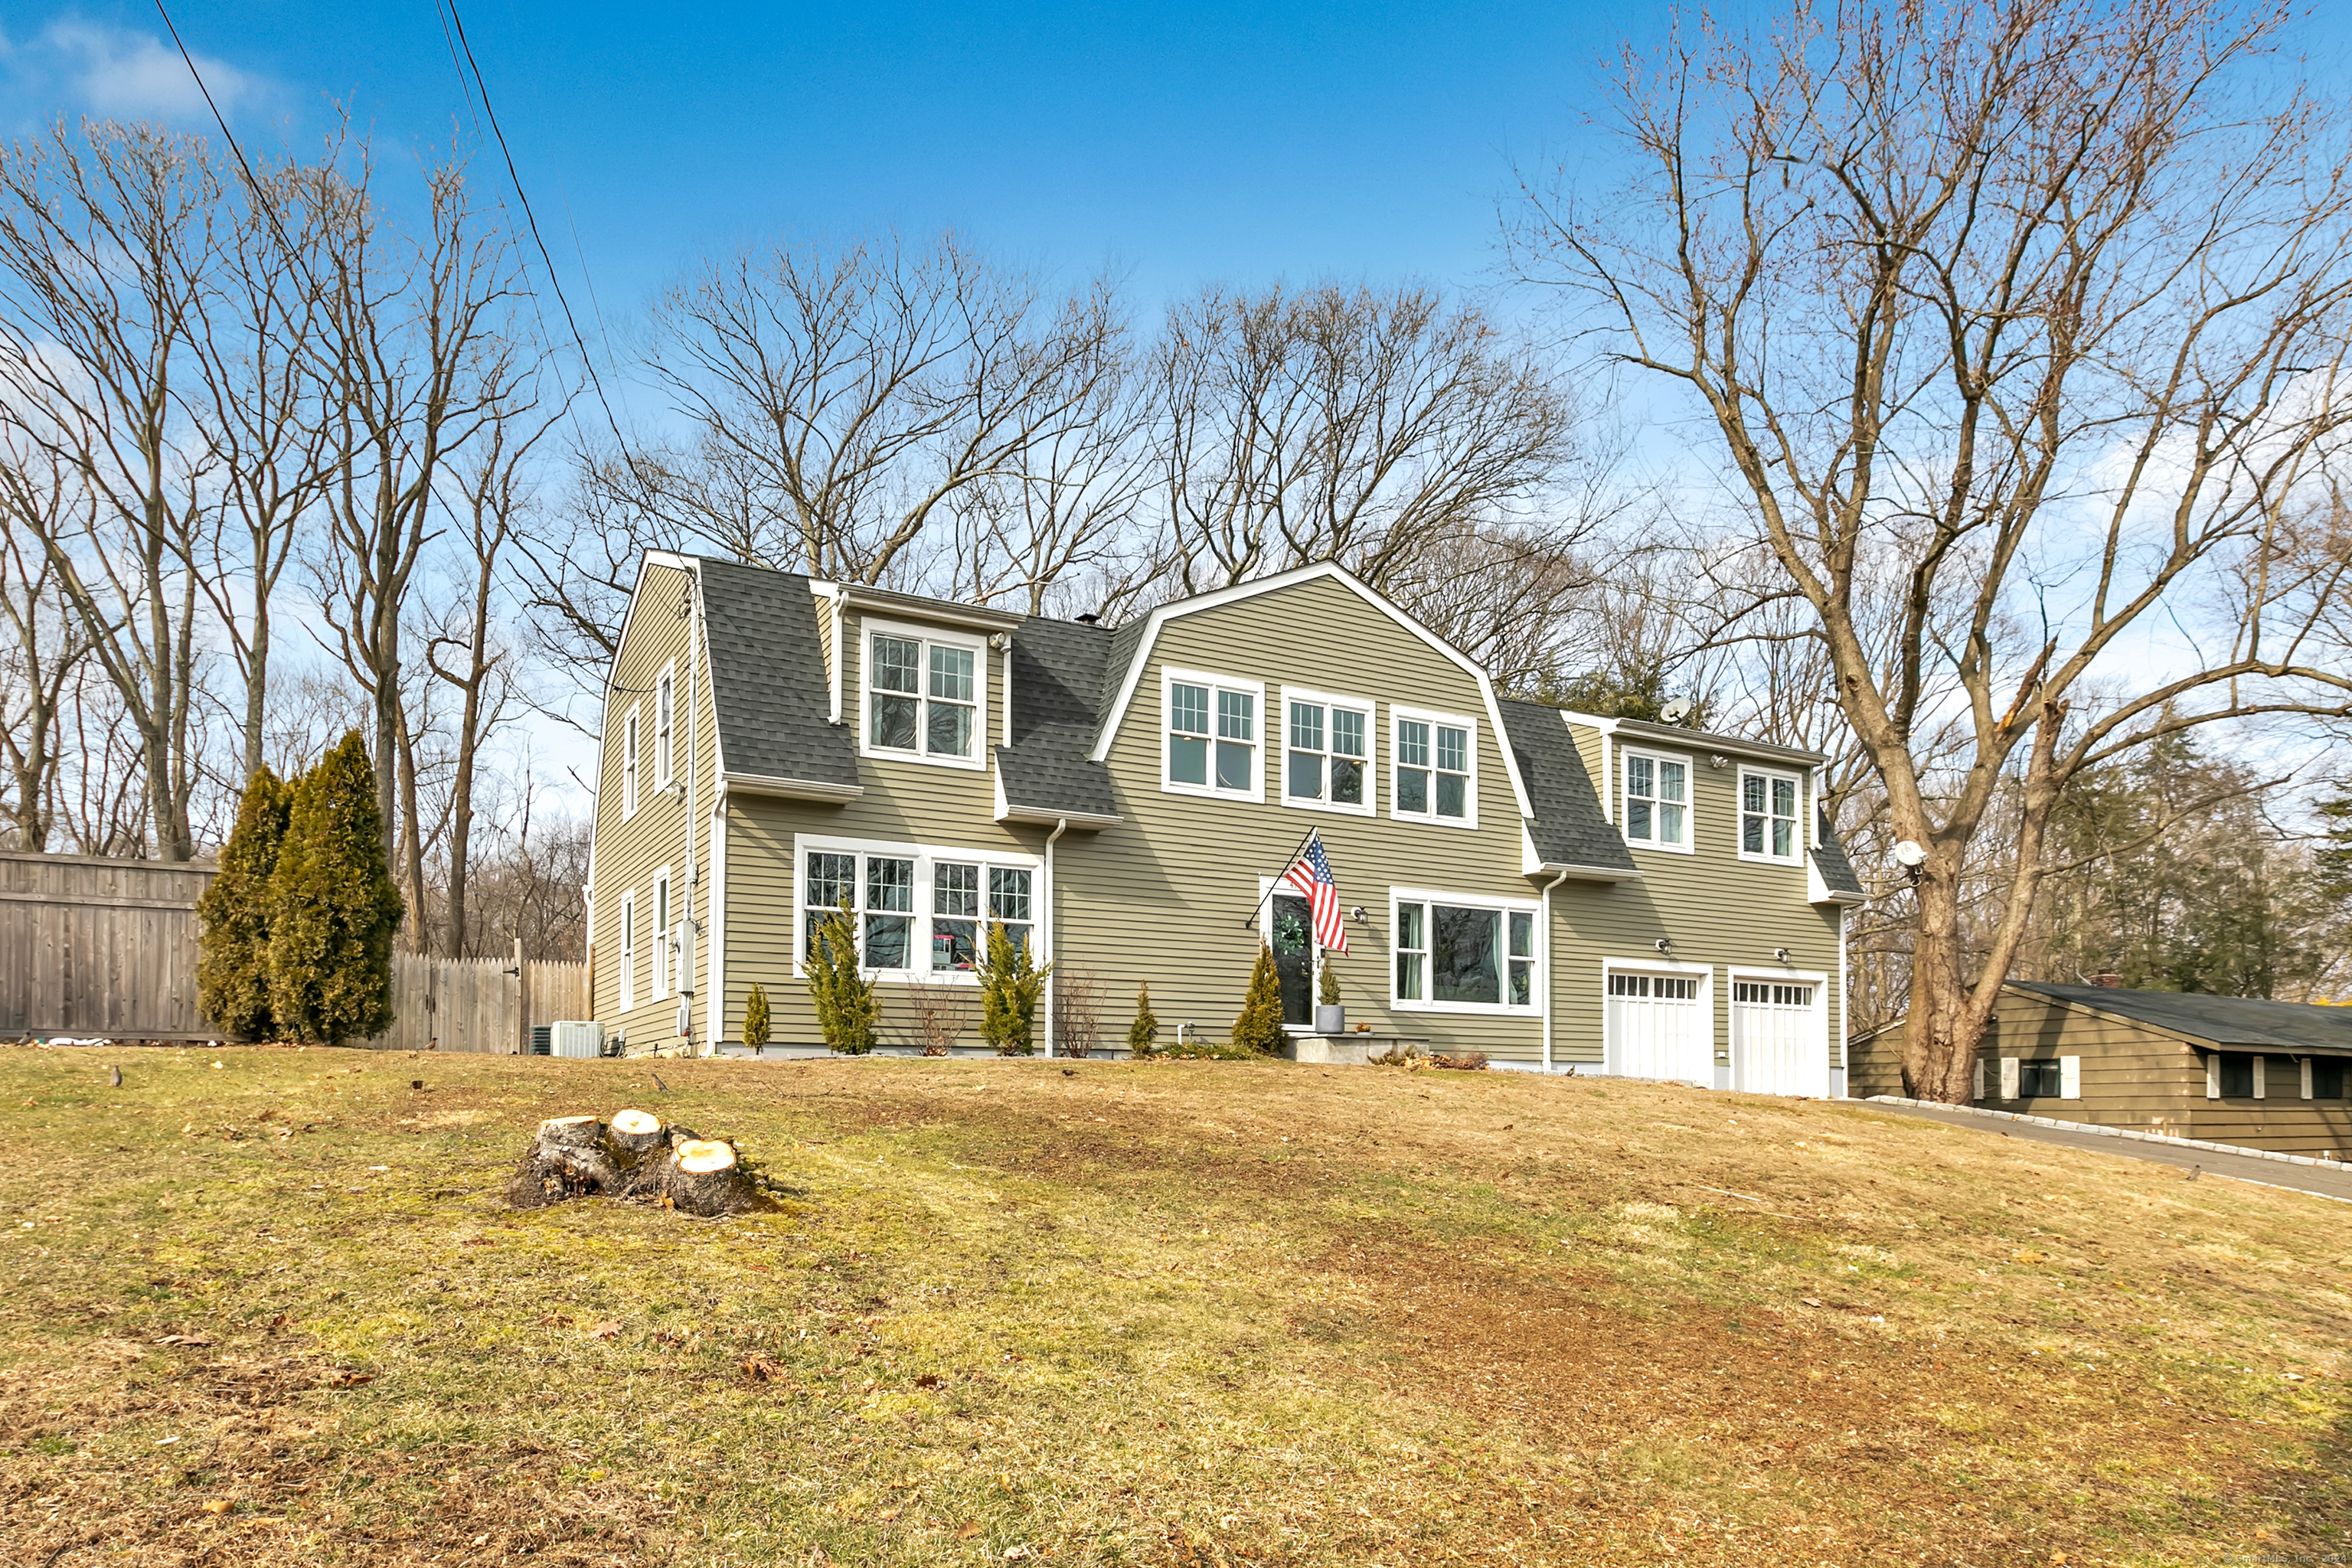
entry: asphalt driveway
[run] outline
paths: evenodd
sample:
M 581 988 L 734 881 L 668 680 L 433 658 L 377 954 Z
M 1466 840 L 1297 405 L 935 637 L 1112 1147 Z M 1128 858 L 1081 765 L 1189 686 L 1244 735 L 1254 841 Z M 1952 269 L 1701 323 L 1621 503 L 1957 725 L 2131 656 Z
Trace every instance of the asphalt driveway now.
M 2174 1166 L 2185 1172 L 2195 1168 L 2204 1176 L 2225 1176 L 2352 1202 L 2352 1171 L 2266 1160 L 2251 1154 L 2235 1154 L 1988 1117 L 1962 1110 L 1861 1100 L 1867 1109 L 1943 1122 L 1994 1137 L 2005 1136 Z

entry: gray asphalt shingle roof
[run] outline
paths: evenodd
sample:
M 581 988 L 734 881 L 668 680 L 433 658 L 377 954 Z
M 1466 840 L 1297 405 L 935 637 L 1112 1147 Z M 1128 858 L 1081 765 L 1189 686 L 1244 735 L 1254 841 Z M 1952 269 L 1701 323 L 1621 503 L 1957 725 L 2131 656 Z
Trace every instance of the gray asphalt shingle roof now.
M 859 784 L 853 736 L 847 727 L 829 722 L 830 692 L 814 601 L 804 576 L 705 557 L 700 571 L 721 764 L 730 773 L 840 786 Z
M 1621 835 L 1603 816 L 1601 803 L 1562 712 L 1542 705 L 1506 700 L 1498 703 L 1508 742 L 1525 784 L 1535 817 L 1526 825 L 1543 863 L 1634 872 L 1634 862 Z
M 1115 697 L 1117 678 L 1107 667 L 1118 633 L 1093 626 L 1030 616 L 1012 635 L 1012 742 L 994 750 L 1007 805 L 1056 815 L 1116 816 L 1118 807 L 1108 767 L 1087 758 L 1097 732 L 1107 678 Z
M 1825 818 L 1820 825 L 1821 844 L 1811 851 L 1813 863 L 1829 892 L 1861 896 L 1866 892 L 1833 829 Z
M 2221 1046 L 2290 1051 L 2352 1052 L 2352 1009 L 2255 998 L 2011 981 L 2009 988 L 2074 1004 Z

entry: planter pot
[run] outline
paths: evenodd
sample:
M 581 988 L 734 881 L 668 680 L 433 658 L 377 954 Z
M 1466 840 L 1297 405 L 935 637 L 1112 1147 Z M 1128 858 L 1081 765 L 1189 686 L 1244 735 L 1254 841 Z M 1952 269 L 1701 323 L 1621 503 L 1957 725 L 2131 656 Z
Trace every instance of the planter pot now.
M 1342 1034 L 1346 1030 L 1344 1005 L 1318 1005 L 1315 1009 L 1315 1032 L 1327 1036 Z

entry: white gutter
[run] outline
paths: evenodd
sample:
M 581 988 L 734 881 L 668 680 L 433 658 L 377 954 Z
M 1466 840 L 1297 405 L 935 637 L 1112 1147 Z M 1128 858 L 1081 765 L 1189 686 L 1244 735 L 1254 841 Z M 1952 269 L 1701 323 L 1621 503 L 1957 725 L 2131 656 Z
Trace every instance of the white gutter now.
M 1547 1075 L 1553 1070 L 1553 1004 L 1552 931 L 1549 915 L 1550 894 L 1570 874 L 1564 867 L 1539 892 L 1539 919 L 1542 925 L 1544 944 L 1542 972 L 1543 994 L 1541 1024 L 1542 1069 Z
M 1044 1000 L 1045 1011 L 1045 1057 L 1052 1058 L 1055 1054 L 1054 1012 L 1055 902 L 1057 891 L 1054 870 L 1054 846 L 1068 826 L 1068 819 L 1059 820 L 1045 840 L 1043 858 L 1043 903 L 1038 926 L 1043 934 L 1046 967 Z

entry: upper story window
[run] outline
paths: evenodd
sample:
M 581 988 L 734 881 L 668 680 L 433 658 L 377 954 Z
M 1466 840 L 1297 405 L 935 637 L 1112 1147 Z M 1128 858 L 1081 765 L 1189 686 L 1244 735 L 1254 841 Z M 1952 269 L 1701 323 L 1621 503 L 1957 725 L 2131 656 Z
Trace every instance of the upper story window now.
M 1370 814 L 1374 806 L 1370 762 L 1373 709 L 1370 703 L 1286 689 L 1284 695 L 1286 747 L 1284 772 L 1284 798 L 1286 803 Z
M 635 812 L 638 804 L 639 765 L 639 710 L 634 704 L 625 721 L 624 751 L 622 773 L 622 816 L 625 821 Z
M 1163 671 L 1163 710 L 1166 716 L 1162 787 L 1171 792 L 1205 794 L 1257 801 L 1264 799 L 1257 723 L 1265 692 L 1262 684 L 1173 668 Z
M 1743 768 L 1740 774 L 1739 854 L 1744 858 L 1792 863 L 1798 859 L 1801 841 L 1799 832 L 1800 782 L 1794 775 Z
M 864 666 L 866 725 L 865 739 L 866 752 L 976 768 L 984 765 L 985 643 L 977 637 L 868 622 Z
M 801 856 L 803 878 L 800 913 L 802 954 L 814 957 L 829 915 L 846 910 L 862 968 L 909 977 L 973 975 L 984 951 L 989 923 L 1002 923 L 1016 946 L 1027 946 L 1035 923 L 1033 899 L 1036 867 L 1025 858 L 902 846 L 804 840 Z
M 1475 721 L 1470 719 L 1398 708 L 1391 712 L 1392 816 L 1475 826 Z
M 1624 832 L 1627 841 L 1643 847 L 1690 850 L 1689 764 L 1686 759 L 1627 750 L 1623 761 Z
M 675 670 L 674 667 L 665 669 L 657 683 L 655 741 L 656 788 L 667 788 L 672 782 L 674 771 Z

